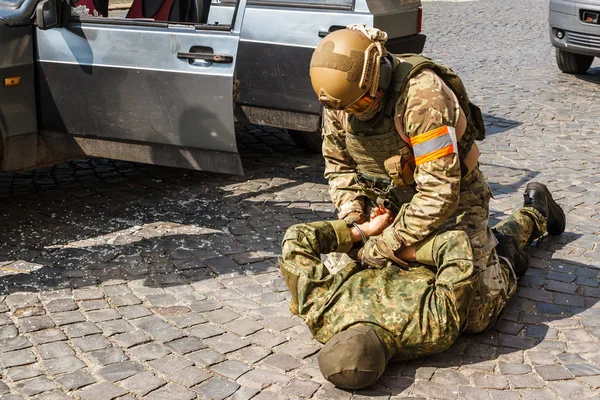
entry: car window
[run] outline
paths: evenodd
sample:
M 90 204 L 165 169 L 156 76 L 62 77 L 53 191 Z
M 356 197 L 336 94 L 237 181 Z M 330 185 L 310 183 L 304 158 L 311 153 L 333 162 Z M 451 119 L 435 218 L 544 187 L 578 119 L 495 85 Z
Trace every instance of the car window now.
M 15 9 L 19 7 L 20 7 L 24 0 L 0 0 L 0 7 L 11 8 Z
M 351 9 L 353 5 L 353 0 L 248 0 L 248 5 L 279 6 L 294 6 L 322 8 L 338 8 Z M 227 4 L 235 4 L 235 0 L 223 0 L 222 3 Z
M 189 24 L 205 24 L 208 16 L 211 0 L 71 0 L 71 19 L 84 19 L 88 22 L 98 17 L 97 22 L 103 22 L 103 19 L 116 20 L 123 22 L 167 22 Z M 227 21 L 221 21 L 220 25 L 228 26 Z

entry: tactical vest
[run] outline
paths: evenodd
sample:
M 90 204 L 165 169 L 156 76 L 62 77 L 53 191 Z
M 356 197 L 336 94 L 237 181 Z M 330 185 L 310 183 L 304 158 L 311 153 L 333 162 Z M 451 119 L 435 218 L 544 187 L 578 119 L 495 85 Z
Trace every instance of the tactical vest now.
M 355 163 L 361 186 L 369 183 L 387 195 L 397 187 L 405 187 L 397 201 L 401 203 L 415 191 L 407 189 L 413 185 L 414 158 L 411 147 L 403 141 L 396 129 L 394 117 L 397 102 L 405 89 L 409 80 L 415 76 L 424 68 L 430 68 L 444 81 L 457 96 L 461 108 L 465 114 L 467 122 L 465 132 L 458 142 L 459 159 L 464 160 L 475 140 L 482 140 L 485 136 L 485 127 L 480 109 L 469 101 L 466 90 L 459 77 L 450 69 L 437 64 L 425 57 L 413 54 L 401 54 L 396 56 L 404 61 L 395 67 L 382 111 L 378 116 L 366 121 L 361 121 L 355 115 L 345 114 L 346 146 Z

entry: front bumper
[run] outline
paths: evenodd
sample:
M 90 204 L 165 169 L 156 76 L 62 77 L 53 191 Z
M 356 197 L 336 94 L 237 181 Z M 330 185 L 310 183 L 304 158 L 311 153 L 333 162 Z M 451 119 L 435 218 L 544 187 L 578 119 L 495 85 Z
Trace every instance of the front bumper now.
M 564 51 L 591 56 L 600 57 L 600 24 L 582 23 L 581 16 L 584 11 L 590 11 L 600 13 L 600 4 L 589 4 L 553 0 L 550 2 L 549 23 L 549 33 L 552 45 Z M 559 39 L 556 34 L 560 31 L 565 35 Z

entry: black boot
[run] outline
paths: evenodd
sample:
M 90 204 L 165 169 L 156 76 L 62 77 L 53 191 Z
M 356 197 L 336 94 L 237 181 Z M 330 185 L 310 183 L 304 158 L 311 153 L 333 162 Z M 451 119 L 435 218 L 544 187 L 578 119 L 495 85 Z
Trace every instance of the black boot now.
M 497 254 L 508 259 L 518 279 L 525 274 L 529 267 L 529 256 L 526 252 L 519 248 L 518 242 L 516 238 L 512 236 L 506 236 L 494 231 L 494 233 L 499 242 L 496 248 Z
M 547 219 L 547 230 L 548 234 L 554 236 L 562 234 L 565 229 L 566 220 L 564 212 L 558 204 L 554 201 L 550 192 L 544 184 L 537 182 L 530 182 L 525 189 L 524 198 L 524 206 L 534 207 L 537 210 Z

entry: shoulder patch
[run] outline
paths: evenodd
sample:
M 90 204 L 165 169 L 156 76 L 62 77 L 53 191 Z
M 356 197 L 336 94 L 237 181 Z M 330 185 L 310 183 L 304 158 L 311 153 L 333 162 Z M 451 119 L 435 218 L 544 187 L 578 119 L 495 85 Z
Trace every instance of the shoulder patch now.
M 412 145 L 415 158 L 415 164 L 418 165 L 434 160 L 453 153 L 458 153 L 457 141 L 454 127 L 446 126 L 441 127 L 414 137 L 410 139 L 411 147 Z

